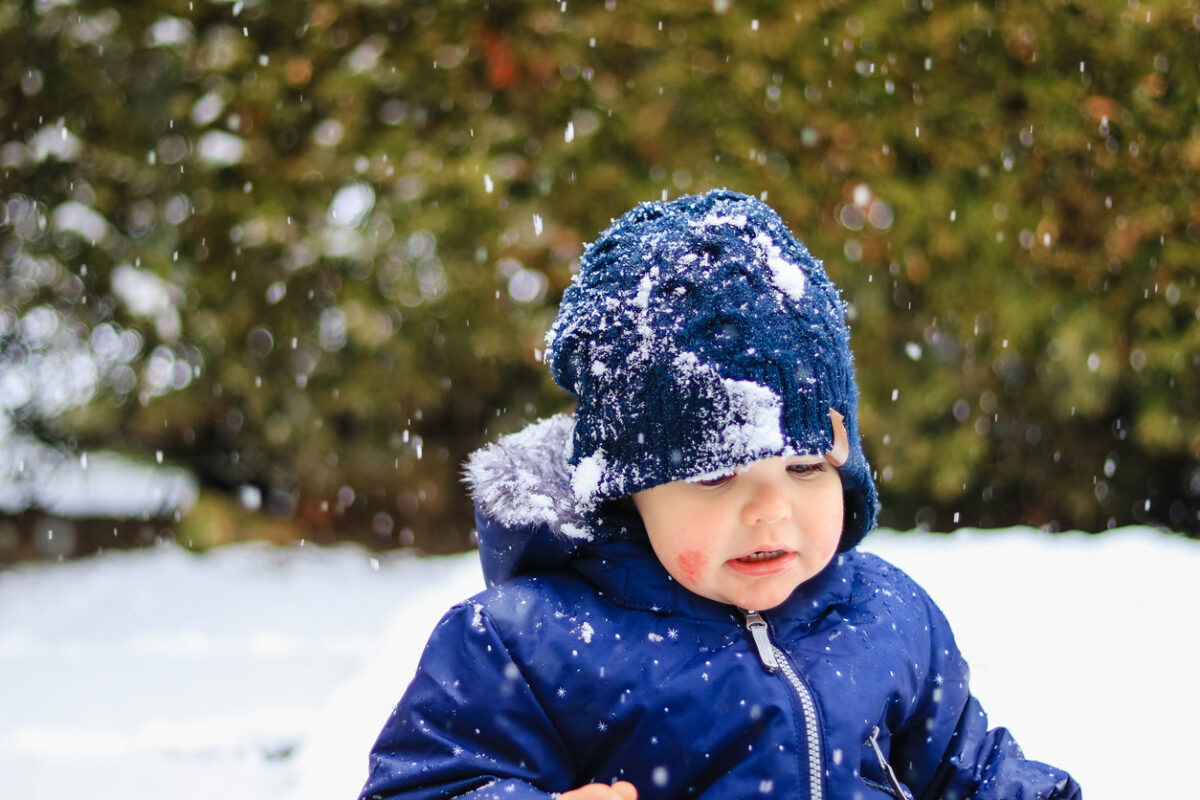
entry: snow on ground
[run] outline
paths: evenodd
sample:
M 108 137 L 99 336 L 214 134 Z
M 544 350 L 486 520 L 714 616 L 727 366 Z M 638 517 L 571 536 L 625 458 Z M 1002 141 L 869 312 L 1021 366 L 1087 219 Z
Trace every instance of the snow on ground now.
M 448 605 L 482 587 L 475 555 L 420 559 L 394 555 L 378 557 L 352 546 L 324 549 L 246 544 L 197 555 L 172 547 L 109 554 L 69 563 L 26 565 L 0 572 L 0 797 L 16 800 L 79 797 L 139 800 L 168 794 L 175 800 L 226 798 L 352 799 L 365 775 L 366 752 L 410 675 L 429 631 Z M 1200 544 L 1145 529 L 1125 529 L 1093 537 L 1015 529 L 940 536 L 875 532 L 866 546 L 900 565 L 927 587 L 948 615 L 973 669 L 973 685 L 995 723 L 1013 728 L 1028 755 L 1072 770 L 1091 800 L 1177 795 L 1180 781 L 1174 765 L 1190 763 L 1193 719 L 1200 710 L 1200 690 L 1191 669 L 1200 592 Z

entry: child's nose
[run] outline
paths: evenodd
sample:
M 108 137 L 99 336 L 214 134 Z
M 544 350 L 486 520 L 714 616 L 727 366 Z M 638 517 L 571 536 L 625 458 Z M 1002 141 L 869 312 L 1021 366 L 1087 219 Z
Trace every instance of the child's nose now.
M 791 507 L 784 492 L 772 484 L 766 483 L 753 488 L 752 493 L 743 507 L 742 514 L 744 523 L 752 526 L 782 522 L 791 516 Z

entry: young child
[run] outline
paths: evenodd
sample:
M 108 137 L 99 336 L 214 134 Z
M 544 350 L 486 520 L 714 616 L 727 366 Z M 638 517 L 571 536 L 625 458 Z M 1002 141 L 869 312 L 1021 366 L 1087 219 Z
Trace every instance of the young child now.
M 450 610 L 432 634 L 414 679 L 374 745 L 362 798 L 561 798 L 569 800 L 808 798 L 816 800 L 1081 798 L 1080 788 L 1066 773 L 1024 758 L 1006 729 L 989 729 L 946 619 L 922 589 L 898 569 L 855 547 L 875 522 L 876 492 L 857 430 L 857 391 L 841 299 L 820 265 L 764 203 L 731 191 L 637 206 L 588 246 L 550 332 L 546 357 L 556 381 L 579 400 L 574 414 L 541 421 L 474 454 L 468 464 L 487 590 Z

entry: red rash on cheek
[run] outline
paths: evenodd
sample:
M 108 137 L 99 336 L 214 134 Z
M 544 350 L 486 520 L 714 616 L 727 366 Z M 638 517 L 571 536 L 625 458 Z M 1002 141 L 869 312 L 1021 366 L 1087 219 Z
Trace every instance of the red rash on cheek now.
M 676 563 L 680 578 L 687 584 L 696 584 L 708 563 L 708 556 L 700 550 L 688 550 L 678 556 Z

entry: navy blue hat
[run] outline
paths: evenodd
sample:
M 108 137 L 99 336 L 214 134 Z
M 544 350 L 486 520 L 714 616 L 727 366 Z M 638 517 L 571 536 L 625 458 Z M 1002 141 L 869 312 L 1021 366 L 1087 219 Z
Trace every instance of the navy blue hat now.
M 546 359 L 557 383 L 578 398 L 571 456 L 571 484 L 581 511 L 588 514 L 605 502 L 673 481 L 727 473 L 733 468 L 774 456 L 828 454 L 839 467 L 846 500 L 842 550 L 854 546 L 875 523 L 876 491 L 858 434 L 856 384 L 842 300 L 821 266 L 767 205 L 749 196 L 720 189 L 707 194 L 639 205 L 621 217 L 584 250 L 578 274 L 564 294 L 556 320 L 548 334 Z

